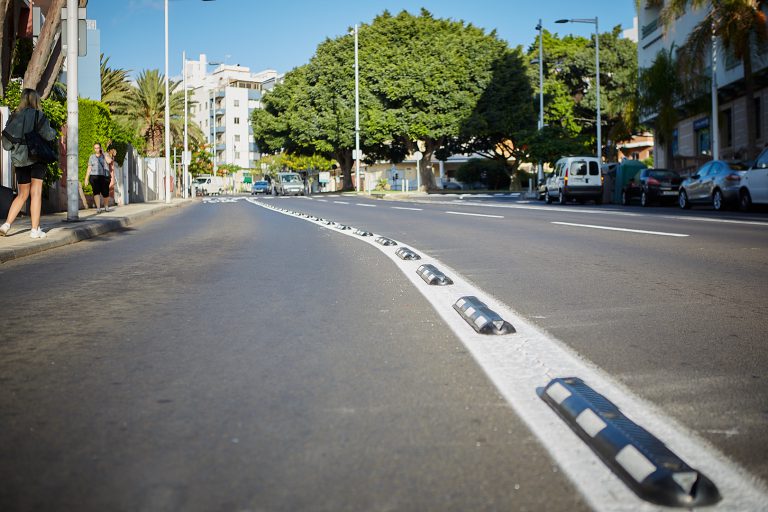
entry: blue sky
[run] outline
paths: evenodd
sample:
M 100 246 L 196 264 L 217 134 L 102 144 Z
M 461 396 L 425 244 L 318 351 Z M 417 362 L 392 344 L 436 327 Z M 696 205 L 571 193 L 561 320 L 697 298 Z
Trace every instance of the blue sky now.
M 594 28 L 588 24 L 555 25 L 554 20 L 561 18 L 586 18 L 599 17 L 601 32 L 620 24 L 625 28 L 631 27 L 634 14 L 634 0 L 589 0 L 585 2 L 570 0 L 329 0 L 325 1 L 295 0 L 169 0 L 170 76 L 179 76 L 181 69 L 182 50 L 186 50 L 188 57 L 195 58 L 201 53 L 206 53 L 210 61 L 221 61 L 250 67 L 252 71 L 270 69 L 285 72 L 308 61 L 318 45 L 327 37 L 335 37 L 345 33 L 354 23 L 366 23 L 386 9 L 394 13 L 406 10 L 415 14 L 424 6 L 437 17 L 464 20 L 489 31 L 495 29 L 501 38 L 513 45 L 527 45 L 535 40 L 537 19 L 542 18 L 545 28 L 552 31 L 588 36 Z M 164 68 L 164 13 L 162 0 L 89 0 L 88 17 L 97 21 L 101 34 L 101 51 L 110 57 L 110 66 L 132 70 L 133 77 L 142 69 Z

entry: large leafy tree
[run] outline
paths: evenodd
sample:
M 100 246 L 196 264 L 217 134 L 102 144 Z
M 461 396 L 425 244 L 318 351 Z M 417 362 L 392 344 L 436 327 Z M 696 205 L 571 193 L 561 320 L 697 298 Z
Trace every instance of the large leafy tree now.
M 685 43 L 680 49 L 680 59 L 690 62 L 693 68 L 700 70 L 706 66 L 707 53 L 711 46 L 713 34 L 721 40 L 725 49 L 732 51 L 735 57 L 741 61 L 743 67 L 745 96 L 753 99 L 755 91 L 755 80 L 753 70 L 753 53 L 756 43 L 761 44 L 768 40 L 768 30 L 764 9 L 768 4 L 767 0 L 668 0 L 661 14 L 662 21 L 668 29 L 675 19 L 684 13 L 687 7 L 708 9 L 704 18 L 690 33 Z M 747 159 L 756 156 L 756 124 L 754 107 L 748 103 L 746 108 L 747 120 Z
M 481 118 L 493 112 L 482 101 L 491 97 L 515 97 L 514 101 L 524 100 L 517 106 L 522 109 L 522 124 L 528 123 L 526 112 L 530 112 L 530 91 L 518 79 L 508 84 L 514 93 L 507 91 L 498 79 L 503 73 L 504 64 L 510 64 L 522 74 L 522 66 L 495 32 L 488 33 L 466 22 L 434 18 L 427 10 L 422 9 L 418 16 L 404 11 L 394 16 L 386 12 L 377 17 L 362 35 L 361 59 L 365 64 L 362 73 L 365 79 L 365 86 L 377 100 L 376 106 L 382 110 L 367 118 L 366 149 L 387 148 L 396 155 L 421 149 L 423 154 L 421 181 L 423 189 L 435 188 L 435 182 L 430 163 L 436 152 L 452 146 L 472 145 L 471 140 L 477 136 L 484 138 L 487 145 L 513 136 L 510 126 L 519 124 L 514 120 Z
M 672 48 L 668 51 L 659 51 L 650 67 L 640 70 L 639 87 L 639 111 L 647 116 L 654 116 L 653 121 L 654 129 L 659 142 L 664 149 L 666 166 L 671 168 L 673 156 L 672 139 L 674 130 L 679 118 L 678 104 L 683 99 L 683 86 L 679 78 L 678 67 L 673 54 L 674 49 Z

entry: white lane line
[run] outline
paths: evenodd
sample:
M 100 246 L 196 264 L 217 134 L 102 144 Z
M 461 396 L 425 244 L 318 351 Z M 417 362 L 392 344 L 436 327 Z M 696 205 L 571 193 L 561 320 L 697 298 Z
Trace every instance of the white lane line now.
M 768 491 L 759 480 L 713 447 L 697 433 L 662 413 L 660 409 L 633 394 L 621 383 L 582 357 L 565 344 L 536 327 L 508 306 L 478 288 L 455 270 L 411 245 L 406 244 L 423 257 L 419 261 L 400 260 L 394 253 L 402 245 L 387 247 L 376 244 L 373 237 L 359 237 L 347 231 L 340 231 L 313 221 L 284 213 L 368 244 L 385 254 L 423 295 L 466 347 L 515 411 L 571 480 L 593 510 L 621 512 L 659 512 L 660 507 L 641 500 L 609 470 L 594 453 L 536 394 L 536 389 L 544 386 L 554 377 L 579 376 L 615 404 L 630 418 L 635 418 L 691 466 L 704 472 L 718 487 L 723 497 L 722 501 L 706 510 L 713 512 L 764 510 L 768 499 Z M 452 308 L 460 296 L 475 295 L 517 328 L 516 335 L 488 336 L 476 333 Z M 416 274 L 416 269 L 425 262 L 434 265 L 453 278 L 454 285 L 447 287 L 431 287 Z M 247 200 L 268 209 L 255 200 Z
M 324 199 L 317 199 L 317 201 L 322 202 L 328 202 L 328 200 Z
M 374 208 L 377 206 L 375 205 L 373 205 L 361 203 L 356 203 L 357 206 L 369 207 Z
M 348 205 L 351 203 L 344 201 L 340 201 L 334 200 L 336 201 L 332 201 L 337 204 L 343 204 Z
M 768 227 L 768 223 L 764 222 L 756 221 L 747 221 L 727 219 L 711 218 L 696 217 L 676 216 L 664 216 L 662 217 L 677 220 L 707 222 L 717 223 L 734 224 L 752 225 L 757 226 Z
M 401 207 L 393 206 L 390 208 L 400 210 L 419 211 L 423 211 L 423 209 L 421 208 L 405 207 Z
M 686 234 L 662 232 L 651 231 L 631 229 L 614 227 L 583 224 L 560 222 L 550 222 L 553 224 L 575 227 L 579 227 L 604 230 L 635 233 L 653 235 L 675 237 L 689 237 L 690 235 Z
M 481 214 L 475 213 L 459 212 L 451 211 L 447 211 L 444 213 L 454 215 L 473 216 L 477 217 L 496 218 L 504 218 L 503 216 L 497 215 Z

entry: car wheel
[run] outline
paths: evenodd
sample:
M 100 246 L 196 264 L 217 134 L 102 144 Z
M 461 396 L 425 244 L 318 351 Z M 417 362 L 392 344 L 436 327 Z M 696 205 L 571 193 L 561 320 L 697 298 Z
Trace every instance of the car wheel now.
M 722 211 L 724 208 L 724 203 L 723 196 L 721 190 L 717 189 L 713 192 L 712 204 L 713 202 L 713 207 L 715 211 Z
M 550 195 L 548 190 L 545 190 L 544 195 L 544 199 L 546 204 L 551 204 L 552 202 L 552 198 Z
M 621 203 L 624 207 L 625 206 L 629 205 L 630 201 L 629 195 L 628 194 L 626 190 L 623 190 L 622 192 L 621 199 Z
M 678 203 L 681 209 L 690 209 L 691 206 L 687 196 L 687 194 L 685 190 L 681 190 L 679 193 L 678 199 Z
M 642 207 L 646 207 L 649 206 L 648 201 L 648 199 L 646 191 L 643 191 L 641 192 L 640 203 Z
M 561 188 L 559 191 L 558 199 L 558 203 L 562 205 L 565 205 L 567 200 L 564 192 Z
M 739 196 L 739 209 L 743 212 L 748 212 L 751 208 L 752 203 L 750 193 L 746 190 L 742 190 Z

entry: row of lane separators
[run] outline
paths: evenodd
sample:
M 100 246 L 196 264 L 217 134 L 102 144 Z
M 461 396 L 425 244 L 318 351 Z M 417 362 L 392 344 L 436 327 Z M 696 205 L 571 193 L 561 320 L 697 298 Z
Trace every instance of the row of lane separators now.
M 581 493 L 592 508 L 598 511 L 646 512 L 659 511 L 659 507 L 637 497 L 599 458 L 538 396 L 536 391 L 555 379 L 568 375 L 578 375 L 618 406 L 628 417 L 642 419 L 643 425 L 692 466 L 701 468 L 716 482 L 724 499 L 707 511 L 762 510 L 768 501 L 768 491 L 760 481 L 715 449 L 695 432 L 668 417 L 655 406 L 636 396 L 621 383 L 581 357 L 568 346 L 539 329 L 500 301 L 485 293 L 452 268 L 420 251 L 421 260 L 401 260 L 394 254 L 399 246 L 385 247 L 375 242 L 375 237 L 359 237 L 351 233 L 333 229 L 337 232 L 367 243 L 385 254 L 424 296 L 466 347 L 519 416 Z M 458 296 L 479 296 L 492 309 L 516 326 L 517 334 L 490 337 L 475 332 L 452 310 Z M 431 287 L 416 274 L 417 267 L 425 263 L 430 263 L 450 274 L 455 284 L 448 287 Z M 278 209 L 277 213 L 307 219 Z M 272 206 L 253 202 L 264 208 L 275 210 Z

